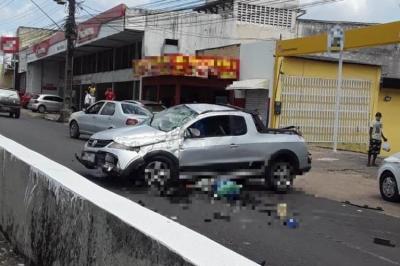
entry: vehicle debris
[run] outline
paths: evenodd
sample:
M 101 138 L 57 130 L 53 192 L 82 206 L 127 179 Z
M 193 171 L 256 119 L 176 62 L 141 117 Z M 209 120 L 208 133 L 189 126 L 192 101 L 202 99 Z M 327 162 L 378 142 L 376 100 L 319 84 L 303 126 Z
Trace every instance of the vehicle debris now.
M 384 211 L 383 208 L 378 206 L 379 207 L 371 207 L 367 205 L 360 205 L 352 203 L 349 201 L 343 201 L 342 203 L 353 206 L 366 209 L 381 211 Z
M 395 244 L 391 242 L 391 240 L 379 238 L 374 238 L 374 241 L 372 241 L 376 244 L 377 244 L 390 247 L 394 247 L 396 246 Z

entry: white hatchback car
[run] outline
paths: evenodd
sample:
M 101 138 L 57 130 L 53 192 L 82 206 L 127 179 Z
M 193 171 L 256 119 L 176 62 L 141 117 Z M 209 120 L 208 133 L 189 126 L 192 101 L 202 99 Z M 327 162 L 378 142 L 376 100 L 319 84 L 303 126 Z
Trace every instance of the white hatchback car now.
M 380 191 L 382 198 L 387 201 L 396 202 L 400 201 L 399 185 L 400 183 L 400 153 L 398 153 L 385 159 L 383 164 L 380 168 L 378 172 L 378 179 Z
M 99 101 L 87 108 L 86 110 L 73 113 L 69 120 L 70 138 L 78 138 L 82 134 L 91 135 L 100 131 L 128 126 L 134 126 L 142 123 L 152 117 L 152 113 L 143 107 L 132 103 L 113 101 Z

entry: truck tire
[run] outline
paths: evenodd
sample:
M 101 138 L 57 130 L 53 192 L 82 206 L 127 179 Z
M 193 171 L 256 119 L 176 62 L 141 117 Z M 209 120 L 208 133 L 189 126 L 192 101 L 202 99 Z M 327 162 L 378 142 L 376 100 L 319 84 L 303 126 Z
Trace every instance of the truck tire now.
M 283 160 L 275 160 L 270 166 L 266 172 L 266 184 L 268 188 L 280 193 L 285 193 L 291 190 L 293 183 L 294 176 L 293 171 L 293 165 L 289 161 Z
M 20 117 L 20 110 L 17 110 L 14 114 L 14 118 L 19 119 Z
M 145 182 L 151 187 L 158 189 L 160 195 L 167 195 L 174 194 L 175 189 L 179 187 L 179 172 L 178 167 L 169 157 L 158 155 L 147 158 L 143 168 L 143 174 Z

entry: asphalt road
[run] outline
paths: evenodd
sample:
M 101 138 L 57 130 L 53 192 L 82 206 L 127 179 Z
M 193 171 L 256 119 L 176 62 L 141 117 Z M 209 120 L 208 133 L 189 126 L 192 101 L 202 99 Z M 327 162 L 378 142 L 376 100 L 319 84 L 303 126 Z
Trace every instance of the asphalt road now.
M 75 160 L 74 153 L 80 152 L 85 140 L 74 140 L 69 138 L 66 125 L 31 117 L 23 113 L 19 120 L 0 115 L 0 133 L 72 169 L 101 186 L 141 204 L 209 237 L 214 240 L 255 261 L 267 265 L 400 265 L 400 220 L 375 211 L 363 209 L 309 195 L 296 191 L 286 195 L 277 195 L 263 190 L 245 189 L 241 197 L 251 199 L 231 204 L 223 200 L 214 201 L 207 195 L 196 190 L 189 197 L 173 200 L 158 196 L 146 188 L 135 187 L 132 181 L 107 178 L 100 172 L 86 169 Z M 295 229 L 288 228 L 276 216 L 276 212 L 268 211 L 278 203 L 286 203 L 288 207 L 288 215 L 299 220 L 299 227 Z M 396 247 L 389 247 L 373 243 L 375 237 L 388 239 L 395 243 Z M 225 214 L 228 218 L 222 219 L 214 213 Z

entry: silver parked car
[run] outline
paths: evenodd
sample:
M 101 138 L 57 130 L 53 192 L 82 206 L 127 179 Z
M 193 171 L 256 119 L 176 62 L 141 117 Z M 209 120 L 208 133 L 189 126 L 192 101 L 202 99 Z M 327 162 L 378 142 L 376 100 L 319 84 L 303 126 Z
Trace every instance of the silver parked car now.
M 148 110 L 152 112 L 154 114 L 158 113 L 168 108 L 165 107 L 165 106 L 160 103 L 152 101 L 144 100 L 125 100 L 125 102 L 129 102 L 135 104 L 140 105 L 144 107 Z
M 143 123 L 146 119 L 147 120 L 152 116 L 151 112 L 140 106 L 125 102 L 111 101 L 98 101 L 87 109 L 83 111 L 73 113 L 69 120 L 70 137 L 77 138 L 82 134 L 90 135 L 100 131 L 127 126 L 132 126 Z
M 400 202 L 400 185 L 399 187 L 400 181 L 400 153 L 396 154 L 391 156 L 385 159 L 383 164 L 380 168 L 378 172 L 378 178 L 379 188 L 381 195 L 384 200 L 395 202 Z
M 32 97 L 29 102 L 27 108 L 35 112 L 45 113 L 46 112 L 58 112 L 62 109 L 63 105 L 63 98 L 60 97 L 56 95 L 46 94 L 40 94 Z
M 256 114 L 245 112 L 239 109 L 224 106 L 208 104 L 185 104 L 172 107 L 155 115 L 149 122 L 134 128 L 127 128 L 104 131 L 93 135 L 86 144 L 81 155 L 77 155 L 77 159 L 88 168 L 102 168 L 105 172 L 119 175 L 132 176 L 144 176 L 149 184 L 157 183 L 162 186 L 176 184 L 179 179 L 195 178 L 201 176 L 226 176 L 243 178 L 247 176 L 263 176 L 267 185 L 275 190 L 286 191 L 291 187 L 295 175 L 309 171 L 311 167 L 311 158 L 304 140 L 297 131 L 288 129 L 266 129 Z

